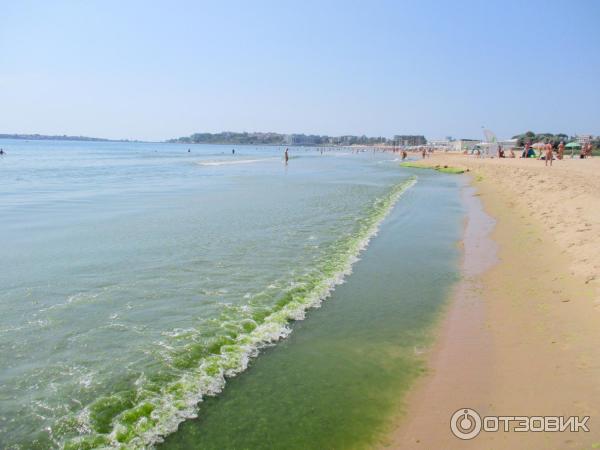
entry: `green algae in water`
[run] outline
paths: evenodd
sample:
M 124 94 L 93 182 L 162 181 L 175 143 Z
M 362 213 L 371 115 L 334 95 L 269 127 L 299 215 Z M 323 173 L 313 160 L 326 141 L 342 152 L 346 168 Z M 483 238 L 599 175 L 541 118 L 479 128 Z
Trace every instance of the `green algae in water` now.
M 1 315 L 0 394 L 4 400 L 0 417 L 0 447 L 32 450 L 54 448 L 147 448 L 161 436 L 169 435 L 182 420 L 213 415 L 212 403 L 219 406 L 224 380 L 235 390 L 238 373 L 267 341 L 254 342 L 256 335 L 277 340 L 296 328 L 301 338 L 306 304 L 327 294 L 339 280 L 365 242 L 357 237 L 369 235 L 389 210 L 400 185 L 410 174 L 397 170 L 387 155 L 379 154 L 337 158 L 306 153 L 285 170 L 275 158 L 276 148 L 253 148 L 239 158 L 258 158 L 254 164 L 232 165 L 219 146 L 198 146 L 191 155 L 182 155 L 180 146 L 143 144 L 24 142 L 15 144 L 8 177 L 18 181 L 2 187 L 13 200 L 1 206 L 5 239 L 3 254 L 7 269 L 2 272 Z M 338 440 L 347 433 L 334 425 L 354 422 L 343 414 L 329 418 L 322 410 L 339 396 L 323 394 L 317 382 L 294 365 L 292 374 L 273 372 L 283 388 L 288 377 L 300 385 L 293 412 L 298 428 L 288 428 L 284 413 L 272 421 L 266 412 L 278 401 L 293 394 L 274 394 L 270 402 L 256 402 L 247 416 L 275 426 L 269 439 L 247 436 L 252 446 L 264 448 L 264 443 L 289 442 L 322 442 L 320 424 L 327 423 Z M 374 429 L 384 409 L 377 400 L 357 422 L 354 438 Z M 318 342 L 310 342 L 310 353 L 317 349 L 332 360 L 321 371 L 336 370 L 335 356 L 343 358 L 348 335 L 339 335 L 334 353 Z M 226 431 L 237 447 L 247 447 L 235 421 L 204 434 L 207 447 L 217 443 L 210 433 Z M 17 175 L 31 170 L 43 195 L 28 191 L 28 182 Z M 47 205 L 40 227 L 22 229 L 21 223 L 38 223 L 40 209 L 30 207 L 39 201 Z M 368 392 L 357 385 L 343 388 L 351 395 L 340 409 L 354 405 L 354 393 Z M 289 343 L 283 340 L 278 346 L 260 349 L 267 359 Z M 360 350 L 362 322 L 355 322 L 356 348 Z M 377 271 L 365 285 L 385 282 Z M 355 378 L 377 379 L 381 371 L 365 377 L 357 370 Z M 360 368 L 361 350 L 349 363 Z M 341 371 L 338 378 L 355 384 L 352 377 Z M 415 349 L 406 347 L 405 357 L 411 362 Z M 339 327 L 352 322 L 346 313 Z M 397 267 L 398 255 L 386 265 Z M 376 338 L 375 349 L 387 346 Z M 200 165 L 218 158 L 218 165 Z M 367 322 L 376 325 L 379 321 L 372 316 Z M 389 354 L 404 353 L 397 346 Z M 402 228 L 397 236 L 411 235 Z M 401 371 L 405 377 L 413 365 Z M 410 204 L 412 192 L 404 199 Z M 259 368 L 260 357 L 252 365 Z
M 162 373 L 142 381 L 136 393 L 129 393 L 124 400 L 120 397 L 101 398 L 96 401 L 87 415 L 82 419 L 93 429 L 89 436 L 68 441 L 66 445 L 89 445 L 93 442 L 110 442 L 110 446 L 126 449 L 145 448 L 176 429 L 178 424 L 185 419 L 195 417 L 198 403 L 205 397 L 220 393 L 224 386 L 226 377 L 231 377 L 245 370 L 251 357 L 257 356 L 259 349 L 289 335 L 289 322 L 304 318 L 305 310 L 317 306 L 349 272 L 358 255 L 377 231 L 379 224 L 389 212 L 404 191 L 416 184 L 415 177 L 395 185 L 383 196 L 375 200 L 365 215 L 358 220 L 356 230 L 333 243 L 323 258 L 315 262 L 312 274 L 301 277 L 270 307 L 247 308 L 247 318 L 239 319 L 239 310 L 236 323 L 228 320 L 227 309 L 223 316 L 214 321 L 218 331 L 214 335 L 203 337 L 206 331 L 187 331 L 192 343 L 170 351 L 171 367 L 179 372 Z
M 436 168 L 436 170 L 443 173 L 454 174 L 461 174 L 465 172 L 465 170 L 460 168 L 447 166 L 449 167 L 442 167 Z
M 431 166 L 427 166 L 425 165 L 412 162 L 403 162 L 399 164 L 401 167 L 416 168 L 423 169 L 427 169 L 431 168 Z
M 434 166 L 425 164 L 421 164 L 412 162 L 404 162 L 399 165 L 402 167 L 422 169 L 431 169 L 435 170 L 439 172 L 450 174 L 461 174 L 465 172 L 465 169 L 449 166 L 440 166 L 438 165 Z
M 287 340 L 266 351 L 254 361 L 249 371 L 229 381 L 226 389 L 217 397 L 204 399 L 197 419 L 183 423 L 177 432 L 167 437 L 160 450 L 245 448 L 250 449 L 333 449 L 366 448 L 374 444 L 385 435 L 391 417 L 402 412 L 401 398 L 414 381 L 426 369 L 419 351 L 431 342 L 430 328 L 435 322 L 451 285 L 457 280 L 458 251 L 454 244 L 460 236 L 462 211 L 455 178 L 427 176 L 411 192 L 410 199 L 400 202 L 362 258 L 354 267 L 352 276 L 334 291 L 330 299 L 304 321 L 295 323 L 294 332 Z

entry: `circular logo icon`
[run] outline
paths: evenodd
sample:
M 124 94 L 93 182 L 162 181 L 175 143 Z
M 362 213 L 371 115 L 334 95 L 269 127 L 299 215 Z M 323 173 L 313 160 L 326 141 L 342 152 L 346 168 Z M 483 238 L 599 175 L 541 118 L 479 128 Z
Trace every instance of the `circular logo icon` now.
M 482 425 L 481 417 L 475 410 L 468 408 L 463 408 L 456 411 L 451 418 L 450 425 L 452 433 L 458 438 L 464 440 L 469 440 L 475 438 L 480 433 Z

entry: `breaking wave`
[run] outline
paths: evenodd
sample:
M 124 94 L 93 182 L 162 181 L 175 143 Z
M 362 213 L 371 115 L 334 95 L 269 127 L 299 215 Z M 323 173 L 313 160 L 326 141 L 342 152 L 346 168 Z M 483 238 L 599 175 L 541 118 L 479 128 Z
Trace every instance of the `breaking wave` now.
M 243 306 L 229 305 L 218 319 L 213 319 L 209 334 L 206 328 L 177 329 L 163 334 L 166 339 L 174 339 L 185 344 L 175 345 L 162 344 L 160 355 L 166 368 L 151 376 L 142 375 L 133 384 L 133 388 L 117 392 L 97 399 L 68 423 L 58 424 L 56 430 L 70 428 L 70 434 L 80 434 L 66 441 L 54 436 L 63 449 L 82 449 L 105 448 L 138 449 L 151 447 L 176 430 L 179 424 L 185 420 L 197 417 L 202 397 L 215 395 L 222 391 L 228 378 L 244 371 L 252 358 L 259 354 L 260 349 L 273 344 L 291 333 L 290 322 L 304 319 L 307 309 L 318 307 L 351 271 L 352 266 L 378 230 L 381 223 L 404 192 L 416 183 L 415 177 L 392 187 L 384 196 L 375 200 L 358 222 L 356 230 L 333 243 L 326 256 L 315 262 L 315 269 L 309 274 L 292 281 L 275 303 L 262 302 L 256 297 Z

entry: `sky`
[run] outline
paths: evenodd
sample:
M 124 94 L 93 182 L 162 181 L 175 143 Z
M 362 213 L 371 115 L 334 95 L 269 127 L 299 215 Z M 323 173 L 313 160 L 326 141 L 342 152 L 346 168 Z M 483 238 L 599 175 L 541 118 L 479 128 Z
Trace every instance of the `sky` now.
M 190 135 L 195 132 L 246 131 L 340 135 L 348 134 L 391 137 L 396 134 L 423 134 L 428 138 L 482 138 L 483 125 L 503 138 L 527 131 L 600 135 L 600 0 L 410 1 L 190 1 L 32 1 L 0 0 L 0 133 L 32 133 L 157 140 Z

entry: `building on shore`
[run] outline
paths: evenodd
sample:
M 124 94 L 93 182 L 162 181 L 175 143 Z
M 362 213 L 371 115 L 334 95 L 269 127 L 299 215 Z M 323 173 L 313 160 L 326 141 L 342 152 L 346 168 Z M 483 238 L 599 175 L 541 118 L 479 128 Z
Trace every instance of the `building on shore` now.
M 590 142 L 594 139 L 593 135 L 585 134 L 586 135 L 582 134 L 583 135 L 577 135 L 575 136 L 576 140 L 579 144 L 586 144 Z
M 427 143 L 428 146 L 441 151 L 448 151 L 453 150 L 452 145 L 453 143 L 454 142 L 448 139 L 440 139 L 438 140 L 428 140 Z
M 419 146 L 426 145 L 427 141 L 423 135 L 395 135 L 393 139 L 396 145 L 405 146 Z
M 472 152 L 476 145 L 477 145 L 481 142 L 480 140 L 468 139 L 459 139 L 452 142 L 451 149 L 453 151 L 462 152 L 466 150 L 468 152 Z
M 504 150 L 508 150 L 516 148 L 518 148 L 518 139 L 514 138 L 512 139 L 507 139 L 498 141 L 498 143 Z

